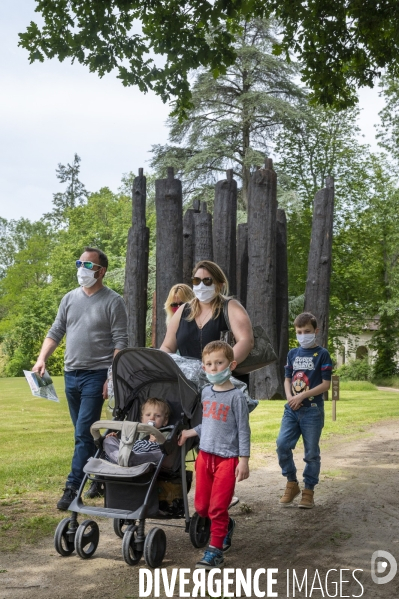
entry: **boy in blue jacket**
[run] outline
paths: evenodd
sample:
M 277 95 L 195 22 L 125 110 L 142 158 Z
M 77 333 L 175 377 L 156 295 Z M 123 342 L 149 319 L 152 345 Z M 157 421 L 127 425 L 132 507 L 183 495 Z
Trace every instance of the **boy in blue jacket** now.
M 319 442 L 324 422 L 324 408 L 323 393 L 330 388 L 332 362 L 328 351 L 316 343 L 316 336 L 318 332 L 316 317 L 308 311 L 297 316 L 294 322 L 297 340 L 300 346 L 289 351 L 285 368 L 285 381 L 284 385 L 287 399 L 279 433 L 277 440 L 277 452 L 282 474 L 288 479 L 284 495 L 280 498 L 280 505 L 284 507 L 289 506 L 300 493 L 293 456 L 293 451 L 300 436 L 302 435 L 304 446 L 304 460 L 306 464 L 303 473 L 304 487 L 300 501 L 299 508 L 314 508 L 314 487 L 319 482 L 320 462 L 320 451 Z

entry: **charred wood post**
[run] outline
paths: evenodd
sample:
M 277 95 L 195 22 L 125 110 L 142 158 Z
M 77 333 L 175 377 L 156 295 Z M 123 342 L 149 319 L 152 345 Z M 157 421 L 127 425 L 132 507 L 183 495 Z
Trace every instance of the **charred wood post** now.
M 213 227 L 213 250 L 214 260 L 221 268 L 224 272 L 229 282 L 230 292 L 232 295 L 236 295 L 236 245 L 237 211 L 237 183 L 233 178 L 233 172 L 230 168 L 226 173 L 227 178 L 217 182 L 215 189 L 214 214 Z
M 253 325 L 261 325 L 267 333 L 274 348 L 277 348 L 276 303 L 276 227 L 277 205 L 277 179 L 271 159 L 266 159 L 264 168 L 258 170 L 252 175 L 249 187 L 248 210 L 248 276 L 247 309 Z M 283 397 L 283 387 L 278 363 L 275 363 L 251 374 L 251 396 L 260 399 L 270 399 Z
M 326 187 L 316 193 L 314 203 L 312 229 L 308 263 L 308 269 L 305 293 L 305 310 L 314 314 L 317 320 L 320 331 L 317 337 L 318 343 L 327 348 L 328 336 L 329 304 L 332 251 L 333 217 L 334 207 L 334 177 L 327 177 L 325 182 Z
M 165 302 L 171 287 L 175 284 L 182 282 L 183 272 L 183 247 L 182 202 L 182 188 L 181 181 L 174 178 L 174 169 L 169 167 L 167 179 L 156 180 L 155 184 L 156 194 L 156 213 L 157 217 L 156 232 L 157 247 L 156 252 L 156 347 L 161 346 L 166 330 L 164 307 Z
M 195 245 L 194 238 L 194 209 L 187 209 L 183 218 L 183 275 L 182 282 L 190 286 L 191 286 L 192 272 L 194 261 L 194 249 Z
M 277 209 L 276 234 L 276 312 L 277 334 L 277 347 L 279 359 L 279 367 L 282 380 L 284 380 L 284 368 L 289 347 L 289 327 L 288 284 L 287 244 L 287 224 L 285 211 L 281 209 Z
M 194 266 L 198 261 L 205 260 L 209 260 L 213 261 L 212 230 L 212 215 L 207 212 L 207 202 L 201 202 L 201 211 L 196 210 L 197 206 L 194 204 Z
M 248 223 L 243 224 L 239 224 L 237 230 L 237 259 L 236 263 L 237 271 L 237 298 L 245 308 L 246 307 L 247 301 L 248 266 Z
M 128 235 L 125 276 L 124 295 L 128 317 L 128 341 L 129 347 L 146 347 L 146 323 L 147 301 L 148 267 L 149 245 L 149 229 L 146 225 L 146 178 L 143 174 L 143 168 L 139 168 L 139 177 L 134 178 L 132 193 L 132 225 L 129 230 Z

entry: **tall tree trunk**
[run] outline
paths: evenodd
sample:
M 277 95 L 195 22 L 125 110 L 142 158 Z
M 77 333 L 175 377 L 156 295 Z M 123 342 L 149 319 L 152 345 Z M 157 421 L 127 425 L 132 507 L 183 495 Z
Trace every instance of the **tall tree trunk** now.
M 261 325 L 267 333 L 274 348 L 277 349 L 276 304 L 276 228 L 277 206 L 277 179 L 271 159 L 266 159 L 265 168 L 257 170 L 252 176 L 249 189 L 248 214 L 248 279 L 247 308 L 253 325 Z M 278 364 L 277 362 L 251 374 L 251 396 L 260 399 L 270 399 L 283 397 L 283 387 Z
M 277 334 L 277 347 L 279 359 L 279 367 L 282 380 L 284 380 L 284 371 L 289 345 L 289 309 L 288 286 L 287 242 L 287 224 L 285 211 L 281 209 L 277 209 L 276 234 L 276 312 Z
M 194 264 L 202 260 L 209 260 L 213 261 L 212 227 L 212 215 L 207 212 L 207 202 L 201 202 L 201 212 L 194 211 Z M 194 208 L 195 211 L 196 206 Z
M 139 168 L 139 177 L 134 178 L 132 193 L 132 225 L 129 230 L 128 237 L 126 261 L 124 295 L 128 317 L 128 341 L 129 347 L 146 347 L 146 324 L 149 242 L 149 229 L 146 225 L 146 178 L 143 174 L 143 169 Z
M 155 184 L 156 194 L 156 213 L 157 217 L 156 232 L 157 247 L 156 252 L 156 343 L 158 347 L 162 344 L 166 330 L 164 307 L 165 302 L 171 287 L 175 284 L 181 283 L 183 275 L 183 240 L 182 207 L 182 188 L 181 181 L 174 178 L 174 169 L 169 167 L 167 179 L 156 180 Z
M 237 184 L 233 177 L 233 171 L 228 169 L 226 180 L 222 180 L 217 182 L 215 189 L 214 215 L 213 222 L 213 252 L 214 260 L 224 272 L 229 282 L 230 293 L 236 295 L 236 238 L 237 216 Z
M 237 298 L 245 308 L 247 304 L 248 265 L 248 223 L 243 224 L 239 224 L 237 230 Z
M 317 339 L 320 346 L 327 347 L 328 337 L 329 302 L 332 253 L 333 216 L 334 208 L 334 181 L 333 177 L 326 177 L 326 187 L 316 193 L 314 203 L 312 229 L 308 263 L 308 269 L 305 294 L 305 311 L 313 313 L 316 318 L 320 330 Z

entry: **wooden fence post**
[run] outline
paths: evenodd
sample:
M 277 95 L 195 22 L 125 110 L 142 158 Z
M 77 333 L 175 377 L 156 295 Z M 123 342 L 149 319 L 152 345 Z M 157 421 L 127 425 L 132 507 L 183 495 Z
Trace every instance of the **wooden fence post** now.
M 182 282 L 190 286 L 191 286 L 192 272 L 194 264 L 194 249 L 195 245 L 194 234 L 194 209 L 187 209 L 183 218 L 183 275 Z
M 162 344 L 166 330 L 164 307 L 165 302 L 171 287 L 175 284 L 181 283 L 183 275 L 183 240 L 182 207 L 182 185 L 180 180 L 174 178 L 174 169 L 169 166 L 167 179 L 156 180 L 155 184 L 156 192 L 156 212 L 157 216 L 156 233 L 157 246 L 156 251 L 156 342 L 157 348 Z
M 256 171 L 251 178 L 249 187 L 248 208 L 248 277 L 247 308 L 253 325 L 261 325 L 267 333 L 274 348 L 277 347 L 276 306 L 276 228 L 277 206 L 277 179 L 272 160 L 266 158 L 265 167 Z M 278 362 L 259 370 L 251 374 L 251 396 L 260 399 L 282 398 L 284 393 Z
M 245 308 L 246 307 L 247 301 L 248 268 L 248 223 L 239 224 L 237 228 L 237 258 L 236 263 L 237 267 L 237 298 Z
M 202 260 L 209 260 L 213 261 L 212 229 L 212 215 L 207 212 L 207 202 L 201 202 L 201 211 L 196 211 L 196 205 L 194 205 L 194 212 L 193 216 L 194 220 L 194 264 Z
M 308 262 L 308 268 L 305 295 L 305 310 L 315 314 L 319 328 L 318 341 L 321 346 L 327 347 L 328 337 L 329 302 L 332 253 L 333 218 L 334 206 L 334 181 L 333 177 L 326 177 L 326 188 L 317 192 L 314 199 L 314 204 L 312 228 Z
M 224 272 L 229 282 L 230 292 L 232 295 L 236 295 L 236 239 L 237 217 L 237 183 L 233 178 L 233 170 L 229 169 L 226 173 L 227 179 L 218 181 L 215 187 L 214 215 L 213 224 L 213 252 L 214 260 Z
M 146 324 L 149 242 L 149 229 L 146 225 L 146 178 L 143 174 L 143 168 L 139 168 L 139 177 L 134 178 L 132 193 L 132 225 L 129 230 L 128 235 L 125 275 L 124 297 L 128 316 L 128 341 L 129 347 L 146 347 Z
M 276 233 L 276 314 L 277 336 L 277 347 L 279 359 L 279 371 L 283 381 L 284 379 L 284 369 L 289 347 L 289 314 L 288 277 L 287 250 L 287 224 L 285 211 L 277 208 Z

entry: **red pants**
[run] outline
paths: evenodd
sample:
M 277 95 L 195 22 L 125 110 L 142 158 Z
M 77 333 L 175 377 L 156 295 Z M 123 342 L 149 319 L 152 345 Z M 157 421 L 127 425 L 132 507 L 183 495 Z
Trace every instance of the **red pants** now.
M 210 545 L 222 549 L 224 539 L 227 533 L 229 520 L 228 507 L 232 499 L 236 482 L 235 471 L 239 461 L 237 457 L 231 458 L 223 458 L 216 455 L 200 451 L 195 463 L 196 477 L 196 484 L 194 505 L 197 512 L 201 517 L 209 517 L 211 521 L 211 534 Z

